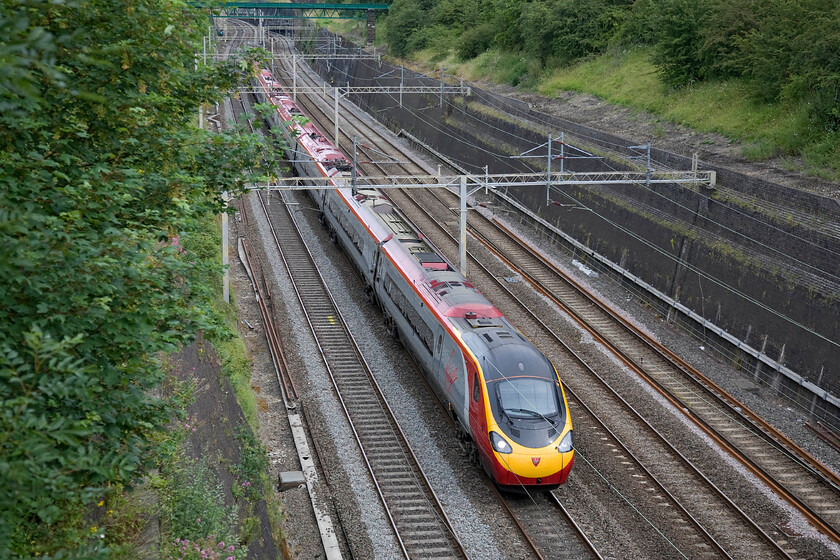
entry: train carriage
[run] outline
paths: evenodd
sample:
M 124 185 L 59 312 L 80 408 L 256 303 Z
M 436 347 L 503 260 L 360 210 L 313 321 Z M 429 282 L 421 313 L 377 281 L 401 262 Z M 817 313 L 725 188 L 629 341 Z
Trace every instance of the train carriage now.
M 383 193 L 369 187 L 349 188 L 351 165 L 344 155 L 311 123 L 294 118 L 303 115 L 293 100 L 278 87 L 269 71 L 262 68 L 256 77 L 260 98 L 276 108 L 269 121 L 282 131 L 290 146 L 290 158 L 301 176 L 329 177 L 336 188 L 309 191 L 334 239 L 340 244 L 361 276 L 368 296 L 379 304 L 389 328 L 403 343 L 456 423 L 458 433 L 473 457 L 499 486 L 511 490 L 532 487 L 547 489 L 566 482 L 574 457 L 571 421 L 561 380 L 553 365 L 500 312 L 397 212 Z

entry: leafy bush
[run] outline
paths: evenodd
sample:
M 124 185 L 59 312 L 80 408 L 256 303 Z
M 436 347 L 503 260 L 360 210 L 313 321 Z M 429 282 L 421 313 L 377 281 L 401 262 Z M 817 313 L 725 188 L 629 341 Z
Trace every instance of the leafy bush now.
M 223 559 L 233 556 L 236 560 L 247 557 L 247 549 L 238 546 L 236 507 L 225 505 L 223 489 L 205 463 L 191 461 L 183 454 L 163 469 L 168 481 L 160 491 L 163 500 L 161 517 L 165 543 L 162 557 L 185 558 L 203 558 L 201 551 L 210 552 Z
M 231 470 L 236 477 L 234 485 L 234 493 L 243 495 L 252 500 L 258 500 L 261 496 L 262 481 L 265 477 L 269 465 L 265 449 L 248 426 L 238 426 L 234 434 L 240 445 L 240 462 L 233 466 Z
M 702 78 L 705 72 L 701 50 L 703 43 L 703 28 L 708 8 L 705 0 L 662 0 L 659 4 L 659 12 L 656 19 L 658 35 L 652 60 L 659 70 L 663 81 L 668 86 L 677 87 L 686 85 Z
M 657 0 L 637 0 L 631 6 L 623 20 L 622 24 L 611 40 L 615 43 L 625 45 L 650 45 L 655 42 L 657 34 L 657 25 L 656 21 L 657 11 Z
M 0 558 L 71 554 L 88 558 L 99 554 L 83 523 L 84 512 L 112 489 L 140 478 L 151 464 L 154 436 L 168 421 L 168 404 L 151 396 L 164 377 L 155 354 L 171 351 L 193 338 L 199 328 L 216 328 L 209 318 L 207 277 L 221 275 L 218 262 L 186 254 L 178 241 L 180 232 L 194 232 L 201 217 L 221 211 L 223 190 L 237 192 L 264 170 L 261 161 L 272 154 L 256 135 L 212 134 L 197 130 L 193 124 L 199 104 L 214 102 L 254 72 L 248 60 L 195 68 L 194 55 L 206 29 L 206 17 L 184 3 L 148 0 L 131 10 L 115 0 L 22 1 L 0 4 L 0 30 L 10 31 L 0 43 L 0 144 L 0 277 L 0 426 Z
M 758 15 L 756 26 L 745 41 L 744 55 L 746 60 L 745 74 L 755 80 L 757 96 L 766 101 L 774 101 L 778 99 L 803 100 L 809 104 L 814 121 L 821 128 L 833 131 L 840 127 L 840 4 L 829 0 L 807 0 L 799 3 L 769 2 Z
M 410 0 L 397 0 L 390 6 L 385 32 L 385 37 L 389 46 L 389 50 L 393 55 L 401 57 L 418 48 L 417 43 L 410 40 L 415 32 L 423 27 L 426 22 L 424 13 L 419 4 Z
M 750 36 L 754 33 L 758 23 L 758 15 L 761 11 L 761 5 L 766 0 L 732 0 L 728 2 L 709 2 L 709 10 L 704 23 L 702 33 L 703 38 L 699 53 L 704 67 L 704 77 L 709 78 L 719 78 L 738 77 L 743 76 L 748 67 L 745 55 L 745 48 Z
M 459 57 L 463 60 L 469 60 L 488 50 L 492 44 L 493 40 L 493 26 L 490 22 L 468 29 L 461 35 L 457 50 Z

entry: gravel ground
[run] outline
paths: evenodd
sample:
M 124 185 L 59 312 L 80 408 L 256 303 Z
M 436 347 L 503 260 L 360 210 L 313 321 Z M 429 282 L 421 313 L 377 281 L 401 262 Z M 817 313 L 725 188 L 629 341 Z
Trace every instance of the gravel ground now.
M 840 547 L 815 531 L 802 516 L 771 492 L 765 485 L 722 450 L 684 415 L 591 337 L 589 333 L 567 318 L 544 298 L 542 304 L 546 317 L 555 316 L 564 339 L 589 359 L 591 366 L 608 380 L 612 386 L 648 418 L 679 449 L 714 480 L 737 503 L 744 503 L 764 527 L 779 526 L 789 535 L 806 537 L 791 541 L 808 558 L 840 557 Z M 744 375 L 706 353 L 701 343 L 663 321 L 644 307 L 629 292 L 608 276 L 590 277 L 571 264 L 572 258 L 558 249 L 556 245 L 536 240 L 532 232 L 512 221 L 507 225 L 519 233 L 528 236 L 555 265 L 585 285 L 624 317 L 686 360 L 746 406 L 759 414 L 835 472 L 840 471 L 840 454 L 804 427 L 807 418 L 774 395 L 771 390 L 746 382 Z M 526 300 L 536 301 L 543 298 L 522 292 Z M 501 212 L 498 219 L 505 221 L 507 214 Z
M 359 281 L 317 224 L 310 225 L 315 215 L 308 198 L 296 195 L 297 213 L 314 256 L 379 383 L 394 408 L 401 425 L 448 512 L 456 512 L 450 519 L 472 558 L 520 558 L 522 547 L 505 535 L 512 534 L 478 470 L 468 464 L 457 445 L 442 412 L 434 402 L 402 348 L 387 335 L 378 311 L 364 300 Z M 293 371 L 324 461 L 324 499 L 331 502 L 346 531 L 346 551 L 358 558 L 390 558 L 400 556 L 389 535 L 388 525 L 329 382 L 283 266 L 266 241 L 264 221 L 248 199 L 252 248 L 260 257 L 271 283 L 277 323 Z M 625 392 L 659 424 L 674 434 L 676 445 L 720 479 L 722 488 L 735 500 L 745 499 L 771 523 L 808 538 L 795 538 L 795 546 L 809 558 L 840 556 L 840 548 L 815 535 L 808 525 L 740 466 L 723 453 L 675 409 L 557 311 L 554 321 L 565 322 L 562 332 L 591 358 L 619 392 Z M 560 267 L 591 286 L 625 316 L 687 360 L 753 410 L 762 415 L 835 471 L 840 470 L 840 455 L 804 428 L 805 417 L 766 389 L 745 384 L 743 375 L 705 353 L 699 342 L 672 328 L 639 304 L 635 298 L 609 277 L 589 278 L 571 265 L 571 258 L 552 245 L 536 242 Z M 254 362 L 253 377 L 255 390 L 259 393 L 261 435 L 271 454 L 273 473 L 299 468 L 264 338 L 252 291 L 233 252 L 232 272 L 243 334 Z M 308 497 L 302 488 L 284 492 L 284 530 L 294 558 L 320 558 L 320 544 Z M 616 534 L 630 556 L 646 556 L 630 534 Z M 574 473 L 563 493 L 585 502 L 585 496 L 574 492 Z M 244 222 L 235 220 L 236 235 L 245 235 Z M 609 530 L 609 515 L 604 514 L 605 530 Z

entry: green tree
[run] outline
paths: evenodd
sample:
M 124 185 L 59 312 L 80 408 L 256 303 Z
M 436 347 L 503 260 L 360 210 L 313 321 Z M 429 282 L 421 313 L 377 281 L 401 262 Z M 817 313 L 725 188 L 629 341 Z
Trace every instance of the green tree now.
M 239 192 L 249 179 L 246 169 L 262 174 L 267 149 L 255 136 L 213 135 L 197 130 L 193 124 L 199 104 L 215 102 L 253 72 L 250 61 L 195 68 L 195 56 L 207 19 L 181 1 L 143 0 L 127 3 L 111 0 L 8 0 L 0 5 L 0 108 L 0 404 L 0 558 L 74 553 L 91 558 L 103 554 L 96 540 L 78 531 L 85 509 L 116 483 L 129 484 L 150 465 L 151 434 L 168 420 L 167 404 L 151 396 L 163 377 L 154 356 L 191 340 L 199 328 L 212 328 L 197 279 L 217 266 L 184 253 L 178 235 L 192 231 L 199 217 L 222 209 L 221 191 Z
M 659 10 L 656 22 L 658 33 L 653 59 L 665 84 L 674 87 L 683 86 L 703 78 L 705 69 L 702 56 L 703 30 L 708 12 L 708 0 L 661 0 L 658 4 Z
M 629 9 L 624 2 L 608 2 L 601 0 L 539 0 L 523 7 L 520 19 L 520 31 L 526 50 L 545 64 L 550 60 L 560 64 L 568 64 L 588 55 L 602 52 L 621 27 Z
M 524 45 L 524 39 L 521 33 L 521 29 L 518 23 L 521 14 L 526 5 L 530 4 L 530 0 L 493 0 L 486 9 L 484 16 L 493 23 L 494 32 L 491 38 L 493 44 L 501 48 L 516 51 L 521 50 Z
M 814 120 L 835 131 L 840 123 L 840 4 L 831 0 L 802 0 L 791 2 L 768 0 L 754 15 L 757 21 L 743 40 L 744 75 L 755 82 L 755 92 L 760 99 L 767 101 L 805 99 L 810 105 Z
M 385 33 L 385 37 L 388 43 L 391 54 L 401 57 L 405 56 L 413 49 L 412 36 L 421 31 L 428 22 L 426 13 L 419 3 L 408 0 L 397 0 L 390 6 Z
M 768 0 L 733 0 L 712 2 L 702 32 L 703 39 L 700 48 L 700 55 L 704 69 L 704 75 L 709 78 L 741 77 L 747 69 L 747 57 L 745 57 L 745 47 L 750 36 L 756 29 L 759 19 L 758 15 L 767 9 Z

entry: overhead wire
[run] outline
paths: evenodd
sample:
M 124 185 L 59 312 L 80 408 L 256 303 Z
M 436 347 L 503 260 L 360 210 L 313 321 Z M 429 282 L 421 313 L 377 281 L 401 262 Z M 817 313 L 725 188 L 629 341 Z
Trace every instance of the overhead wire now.
M 835 346 L 840 347 L 840 342 L 832 340 L 807 326 L 759 301 L 745 293 L 683 260 L 681 265 L 702 277 L 714 283 L 775 316 L 794 325 L 819 338 Z M 559 191 L 562 195 L 575 202 L 580 208 L 591 212 L 600 219 L 659 253 L 672 260 L 679 262 L 677 258 L 653 243 L 600 214 L 565 192 Z
M 570 195 L 562 191 L 558 191 L 581 208 L 589 211 L 607 223 L 666 257 L 680 264 L 698 275 L 725 289 L 777 317 L 807 332 L 836 346 L 840 346 L 838 342 L 834 341 L 803 324 L 763 303 L 712 275 L 705 272 L 696 267 L 661 249 L 656 244 L 603 216 Z M 444 129 L 422 116 L 413 108 L 403 105 L 404 109 L 431 128 L 446 136 L 463 143 L 479 151 L 487 154 L 498 161 L 509 165 L 510 156 L 493 152 L 475 144 L 462 137 Z M 470 162 L 457 161 L 476 169 L 482 169 L 483 167 Z M 740 235 L 758 244 L 763 245 L 760 241 L 743 234 Z M 392 93 L 386 93 L 393 101 L 398 102 Z M 356 61 L 367 66 L 373 69 L 365 60 Z M 785 253 L 780 253 L 786 257 L 799 260 Z M 519 139 L 528 142 L 532 142 L 520 136 Z M 724 227 L 722 223 L 712 222 Z M 432 106 L 426 109 L 435 108 Z
M 826 274 L 831 277 L 840 280 L 838 276 L 830 272 L 806 262 L 775 247 L 770 246 L 762 241 L 742 232 L 738 231 L 715 219 L 704 215 L 703 219 L 731 233 L 781 256 L 791 259 L 796 263 L 817 273 Z M 761 221 L 757 218 L 734 207 L 728 207 L 737 214 L 790 237 L 821 250 L 840 256 L 840 253 L 821 246 L 811 240 L 803 238 L 795 233 Z M 484 126 L 488 126 L 492 129 L 501 132 L 522 142 L 530 143 L 534 141 L 487 123 L 481 120 L 450 100 L 445 98 L 444 102 L 466 116 L 479 122 Z M 694 213 L 693 209 L 688 208 L 674 200 L 668 200 L 685 210 Z M 533 119 L 549 127 L 555 125 L 546 120 L 542 120 L 537 117 Z M 662 194 L 644 185 L 645 189 L 660 197 L 665 198 Z M 361 59 L 357 64 L 361 64 L 373 69 L 373 67 Z M 658 162 L 656 166 L 660 168 L 673 169 Z M 616 169 L 605 159 L 603 164 L 612 169 Z M 479 88 L 475 90 L 481 98 L 483 92 Z M 597 144 L 604 145 L 603 141 L 599 139 Z M 689 189 L 683 185 L 678 186 L 682 189 Z M 622 146 L 625 150 L 628 146 Z M 480 167 L 473 164 L 472 167 Z

